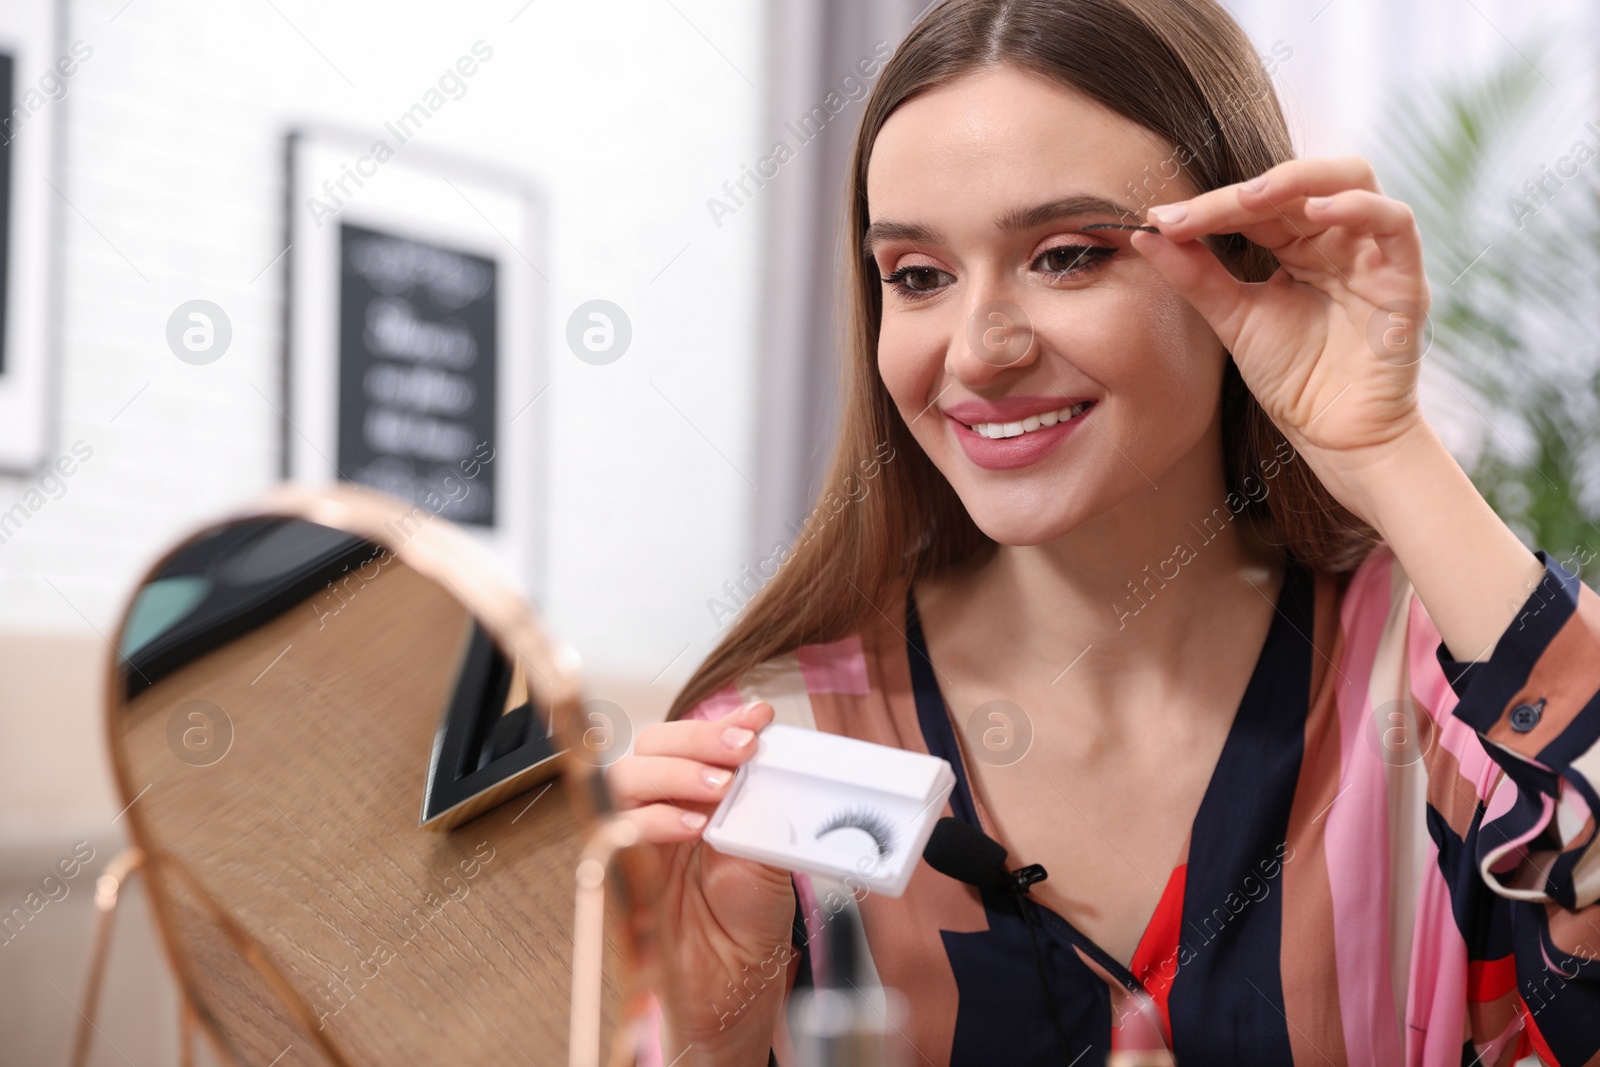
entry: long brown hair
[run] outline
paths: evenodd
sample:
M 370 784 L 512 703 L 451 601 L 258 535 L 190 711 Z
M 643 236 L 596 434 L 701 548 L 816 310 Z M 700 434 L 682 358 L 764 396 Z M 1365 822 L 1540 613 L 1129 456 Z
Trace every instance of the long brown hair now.
M 881 283 L 861 250 L 870 215 L 865 182 L 872 146 L 887 117 L 909 98 L 979 69 L 1006 64 L 1046 76 L 1103 104 L 1179 148 L 1173 158 L 1198 193 L 1246 179 L 1294 156 L 1286 124 L 1263 64 L 1244 32 L 1214 0 L 945 0 L 914 27 L 892 56 L 865 104 L 846 187 L 848 221 L 842 251 L 848 285 L 848 361 L 843 368 L 841 425 L 817 508 L 794 545 L 778 553 L 779 567 L 678 694 L 667 717 L 674 719 L 763 661 L 806 645 L 843 639 L 877 614 L 885 591 L 970 561 L 997 548 L 972 520 L 951 486 L 920 448 L 894 406 L 875 365 L 881 315 Z M 1338 575 L 1354 570 L 1378 540 L 1375 532 L 1338 503 L 1302 461 L 1277 467 L 1272 492 L 1248 500 L 1238 514 L 1285 558 L 1294 558 L 1317 572 Z M 1222 390 L 1223 449 L 1229 493 L 1288 444 L 1227 359 Z M 1235 234 L 1206 239 L 1236 278 L 1265 281 L 1279 266 L 1271 253 Z M 1148 169 L 1129 186 L 1141 198 L 1178 172 L 1151 174 Z

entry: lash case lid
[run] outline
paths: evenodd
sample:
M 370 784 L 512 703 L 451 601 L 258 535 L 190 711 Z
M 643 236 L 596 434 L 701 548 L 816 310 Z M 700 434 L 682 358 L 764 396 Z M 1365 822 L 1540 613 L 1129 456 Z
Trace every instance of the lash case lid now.
M 811 729 L 773 722 L 757 734 L 757 751 L 736 773 L 734 783 L 710 819 L 702 838 L 723 853 L 823 877 L 854 879 L 869 889 L 893 898 L 902 895 L 956 780 L 950 764 L 942 758 Z

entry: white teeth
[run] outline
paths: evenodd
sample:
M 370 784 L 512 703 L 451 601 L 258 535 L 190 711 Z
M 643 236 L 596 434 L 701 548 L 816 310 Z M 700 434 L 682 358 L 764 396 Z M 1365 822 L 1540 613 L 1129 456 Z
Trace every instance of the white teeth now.
M 973 424 L 970 428 L 982 437 L 994 439 L 1017 436 L 1066 421 L 1080 414 L 1089 407 L 1092 402 L 1087 401 L 1053 412 L 1047 412 L 1037 416 L 1032 416 L 1017 422 Z

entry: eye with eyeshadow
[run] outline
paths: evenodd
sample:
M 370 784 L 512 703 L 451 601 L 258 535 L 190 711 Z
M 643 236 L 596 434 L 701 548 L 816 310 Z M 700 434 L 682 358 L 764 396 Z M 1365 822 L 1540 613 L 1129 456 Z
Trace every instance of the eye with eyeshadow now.
M 855 829 L 864 832 L 873 840 L 879 859 L 886 859 L 894 852 L 894 840 L 893 829 L 889 819 L 871 807 L 862 806 L 844 809 L 831 817 L 816 831 L 815 839 L 820 841 L 825 836 L 846 829 Z
M 955 280 L 949 273 L 927 265 L 913 265 L 900 268 L 881 278 L 883 282 L 909 301 L 931 294 L 940 287 L 951 283 Z
M 1119 235 L 1111 244 L 1064 244 L 1049 248 L 1038 255 L 1033 262 L 1034 267 L 1054 281 L 1070 279 L 1089 274 L 1102 264 L 1116 256 L 1127 246 L 1127 238 Z M 1159 232 L 1153 226 L 1119 223 L 1094 223 L 1079 227 L 1080 234 L 1098 230 L 1115 231 L 1136 231 Z
M 1054 279 L 1070 278 L 1086 273 L 1117 252 L 1116 248 L 1097 245 L 1084 245 L 1064 244 L 1045 250 L 1034 261 L 1034 266 Z

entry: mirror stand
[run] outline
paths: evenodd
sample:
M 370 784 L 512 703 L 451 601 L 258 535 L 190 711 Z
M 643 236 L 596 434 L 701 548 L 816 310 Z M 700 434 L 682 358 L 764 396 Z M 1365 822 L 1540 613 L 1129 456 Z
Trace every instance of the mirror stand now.
M 83 1067 L 87 1060 L 91 1035 L 96 1029 L 94 1021 L 98 1014 L 98 1003 L 103 984 L 117 909 L 122 889 L 143 866 L 146 854 L 135 846 L 126 849 L 112 860 L 96 883 L 95 904 L 98 913 L 82 1001 L 84 1005 L 69 1062 L 71 1067 Z
M 632 823 L 615 815 L 603 820 L 592 832 L 575 869 L 575 915 L 569 1039 L 569 1067 L 600 1067 L 602 1024 L 604 938 L 606 882 L 617 853 L 638 843 L 638 830 Z

